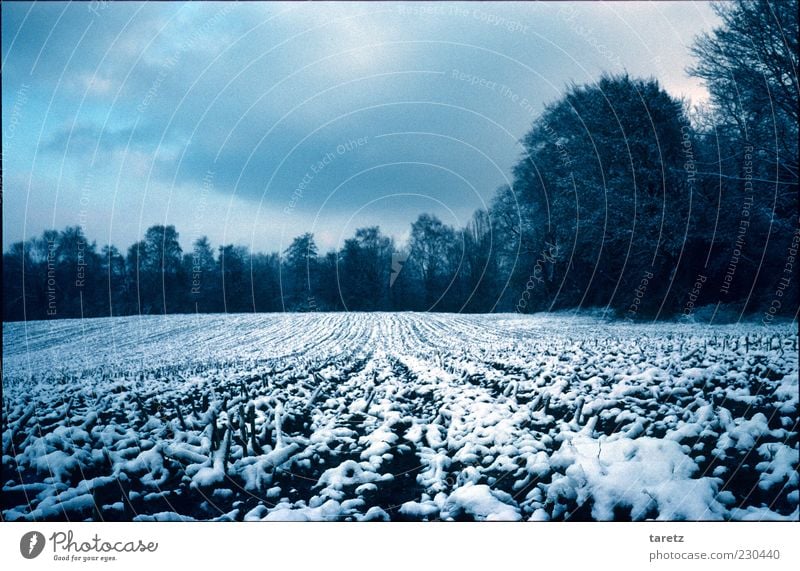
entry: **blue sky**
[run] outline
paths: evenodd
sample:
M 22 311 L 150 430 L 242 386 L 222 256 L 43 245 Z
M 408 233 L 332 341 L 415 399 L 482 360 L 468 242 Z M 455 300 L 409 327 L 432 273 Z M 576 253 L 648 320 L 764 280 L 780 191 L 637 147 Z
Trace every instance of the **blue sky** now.
M 81 224 L 92 239 L 127 249 L 151 224 L 176 224 L 185 250 L 201 234 L 216 243 L 237 243 L 259 251 L 283 250 L 294 235 L 311 230 L 323 250 L 337 246 L 359 226 L 376 224 L 401 241 L 418 214 L 431 211 L 450 224 L 462 226 L 475 209 L 488 204 L 496 188 L 507 182 L 521 149 L 518 143 L 546 102 L 557 99 L 569 84 L 595 81 L 603 71 L 657 77 L 670 93 L 699 102 L 706 96 L 701 84 L 685 74 L 692 37 L 718 23 L 707 3 L 331 3 L 2 3 L 3 112 L 3 246 L 46 229 Z

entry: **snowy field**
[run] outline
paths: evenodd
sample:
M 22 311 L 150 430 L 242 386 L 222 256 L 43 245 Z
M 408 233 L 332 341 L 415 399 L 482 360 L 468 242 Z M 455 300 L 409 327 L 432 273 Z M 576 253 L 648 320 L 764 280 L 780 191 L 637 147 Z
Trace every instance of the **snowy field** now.
M 585 317 L 549 316 L 410 314 L 339 314 L 138 317 L 3 324 L 3 458 L 2 517 L 6 520 L 691 520 L 798 519 L 798 364 L 796 327 L 609 324 Z

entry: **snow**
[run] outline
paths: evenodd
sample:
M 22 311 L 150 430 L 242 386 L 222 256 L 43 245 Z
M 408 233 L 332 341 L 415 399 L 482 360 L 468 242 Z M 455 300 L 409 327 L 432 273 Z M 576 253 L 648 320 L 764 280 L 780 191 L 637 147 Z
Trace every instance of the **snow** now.
M 484 484 L 476 485 L 471 484 L 456 489 L 448 498 L 444 508 L 445 518 L 452 518 L 464 513 L 471 514 L 477 521 L 518 521 L 522 518 L 517 508 L 509 503 L 514 500 L 509 494 L 496 490 L 492 490 L 489 486 Z
M 424 519 L 439 514 L 439 507 L 432 501 L 421 503 L 413 501 L 404 502 L 400 507 L 399 512 L 405 516 L 416 519 Z
M 738 419 L 728 424 L 726 433 L 720 439 L 719 444 L 719 448 L 724 450 L 733 446 L 740 450 L 748 450 L 754 448 L 756 442 L 765 437 L 766 435 L 775 433 L 775 436 L 780 437 L 785 433 L 782 430 L 774 431 L 769 430 L 766 416 L 762 413 L 757 413 L 751 418 L 746 420 Z
M 373 471 L 371 466 L 368 462 L 358 463 L 352 460 L 347 460 L 338 466 L 325 471 L 318 480 L 317 485 L 324 487 L 321 495 L 340 499 L 345 496 L 343 490 L 348 487 L 354 488 L 358 486 L 392 478 L 392 474 L 387 474 L 382 476 Z
M 721 519 L 724 509 L 715 498 L 720 481 L 709 478 L 691 478 L 699 469 L 676 442 L 645 437 L 639 438 L 595 439 L 579 436 L 564 446 L 552 457 L 552 466 L 565 469 L 563 477 L 554 479 L 554 485 L 559 485 L 562 479 L 567 479 L 570 490 L 577 492 L 577 502 L 581 504 L 592 498 L 592 515 L 599 520 L 615 520 L 615 509 L 620 507 L 629 509 L 632 520 L 644 519 L 653 512 L 658 519 L 681 520 Z
M 790 486 L 796 490 L 800 479 L 797 469 L 800 456 L 796 448 L 791 448 L 785 444 L 772 442 L 763 444 L 758 447 L 758 454 L 766 460 L 756 465 L 756 470 L 760 472 L 759 487 L 765 490 L 769 490 L 776 486 Z
M 3 324 L 3 472 L 2 517 L 7 520 L 299 520 L 303 521 L 652 519 L 667 520 L 798 519 L 798 384 L 797 331 L 789 326 L 660 324 L 637 325 L 561 315 L 327 314 L 322 313 L 145 317 Z M 749 347 L 732 341 L 749 336 Z

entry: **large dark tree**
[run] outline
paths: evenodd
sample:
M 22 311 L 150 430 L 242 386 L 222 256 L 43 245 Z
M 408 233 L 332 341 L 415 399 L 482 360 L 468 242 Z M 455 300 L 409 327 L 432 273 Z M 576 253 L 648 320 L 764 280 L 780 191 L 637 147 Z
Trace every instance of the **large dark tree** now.
M 100 255 L 100 268 L 103 287 L 105 288 L 105 295 L 99 295 L 97 301 L 97 312 L 92 314 L 114 316 L 125 315 L 130 312 L 130 285 L 125 260 L 116 247 L 107 245 L 102 248 Z
M 515 214 L 510 207 L 504 217 L 524 253 L 519 269 L 529 285 L 557 307 L 592 306 L 626 307 L 644 276 L 658 273 L 661 284 L 669 284 L 669 272 L 675 267 L 684 237 L 689 202 L 686 177 L 683 171 L 682 129 L 689 126 L 681 103 L 666 93 L 655 80 L 639 80 L 624 76 L 602 78 L 597 84 L 571 87 L 565 96 L 547 107 L 524 140 L 525 156 L 515 170 L 514 194 L 505 201 L 524 204 Z M 652 290 L 640 306 L 657 309 L 662 291 Z
M 250 255 L 246 247 L 240 246 L 228 245 L 220 247 L 218 260 L 224 303 L 224 311 L 228 313 L 253 312 L 255 308 L 250 271 Z
M 281 265 L 281 288 L 283 292 L 283 305 L 286 311 L 307 311 L 316 309 L 317 299 L 317 260 L 318 250 L 312 233 L 306 233 L 294 239 L 284 253 L 284 258 Z
M 453 304 L 447 297 L 454 283 L 462 261 L 463 250 L 457 239 L 456 233 L 453 228 L 443 223 L 435 216 L 422 213 L 412 225 L 409 243 L 409 258 L 405 264 L 410 274 L 418 277 L 422 291 L 421 308 L 426 310 L 441 311 L 452 309 Z
M 181 297 L 185 299 L 182 260 L 182 250 L 178 241 L 179 236 L 174 226 L 155 225 L 147 229 L 144 240 L 132 245 L 128 252 L 127 264 L 136 293 L 137 305 L 140 313 L 146 314 L 178 312 L 184 309 L 186 303 L 181 303 Z
M 280 259 L 277 253 L 263 254 L 251 254 L 250 263 L 250 286 L 255 311 L 264 312 L 283 311 L 279 278 Z
M 31 302 L 30 295 L 26 295 L 31 289 L 30 277 L 26 283 L 25 272 L 30 272 L 33 266 L 30 242 L 14 242 L 3 255 L 3 321 L 14 321 L 26 319 L 40 319 L 44 317 L 38 314 L 41 308 L 33 307 L 26 312 L 27 307 Z M 35 312 L 35 316 L 27 314 Z
M 393 240 L 381 234 L 379 227 L 369 227 L 357 230 L 354 237 L 345 241 L 338 267 L 338 281 L 343 302 L 348 310 L 390 310 L 390 300 L 389 291 L 391 274 L 392 256 L 394 249 Z
M 714 5 L 723 23 L 718 28 L 698 38 L 692 49 L 698 61 L 689 71 L 703 79 L 710 93 L 710 105 L 699 124 L 704 157 L 699 169 L 703 192 L 719 197 L 712 217 L 716 231 L 708 233 L 703 251 L 709 253 L 709 270 L 717 277 L 714 286 L 722 303 L 746 301 L 743 311 L 754 311 L 771 304 L 782 279 L 796 280 L 796 270 L 786 267 L 787 255 L 798 227 L 798 105 L 800 97 L 798 82 L 798 0 L 766 1 L 735 0 Z M 790 316 L 796 312 L 798 303 L 797 287 L 786 292 L 782 301 L 783 314 Z
M 733 128 L 740 142 L 752 144 L 756 151 L 761 151 L 774 179 L 798 183 L 798 107 L 800 96 L 798 81 L 798 1 L 793 0 L 772 1 L 736 0 L 714 4 L 714 9 L 722 20 L 722 25 L 697 39 L 692 49 L 698 63 L 689 71 L 704 80 L 711 96 L 716 122 L 719 128 Z
M 489 213 L 485 210 L 477 210 L 468 225 L 461 231 L 462 241 L 464 248 L 464 257 L 459 274 L 458 289 L 459 310 L 471 312 L 487 312 L 492 310 L 498 300 L 497 291 L 502 282 L 499 275 L 497 262 L 498 236 L 493 232 L 492 223 Z
M 183 290 L 188 292 L 188 311 L 201 313 L 222 311 L 224 307 L 222 295 L 222 282 L 220 274 L 220 269 L 217 265 L 212 247 L 207 237 L 201 236 L 194 241 L 192 251 L 184 255 L 184 274 L 187 280 Z

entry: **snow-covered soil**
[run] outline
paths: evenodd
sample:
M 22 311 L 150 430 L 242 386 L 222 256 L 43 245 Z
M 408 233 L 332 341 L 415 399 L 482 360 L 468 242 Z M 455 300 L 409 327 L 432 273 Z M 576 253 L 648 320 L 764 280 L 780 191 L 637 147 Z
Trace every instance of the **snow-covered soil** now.
M 629 325 L 568 316 L 474 316 L 431 314 L 265 314 L 259 315 L 142 317 L 3 324 L 2 515 L 4 520 L 637 520 L 798 519 L 798 362 L 796 326 Z

